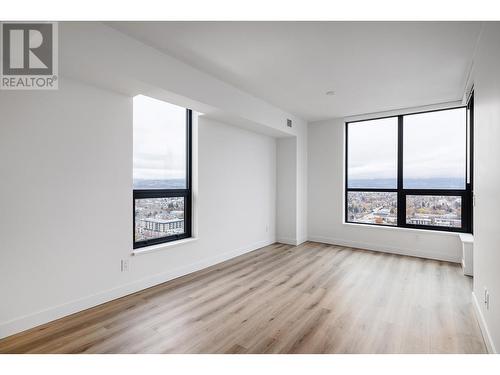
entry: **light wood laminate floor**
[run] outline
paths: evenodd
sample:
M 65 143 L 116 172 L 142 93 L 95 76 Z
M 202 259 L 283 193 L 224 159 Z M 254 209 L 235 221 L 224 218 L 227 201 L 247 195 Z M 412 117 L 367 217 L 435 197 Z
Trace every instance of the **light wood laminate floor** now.
M 279 244 L 271 245 L 220 264 L 1 340 L 0 353 L 484 353 L 486 349 L 471 304 L 471 279 L 465 276 L 457 264 L 307 242 L 297 247 Z

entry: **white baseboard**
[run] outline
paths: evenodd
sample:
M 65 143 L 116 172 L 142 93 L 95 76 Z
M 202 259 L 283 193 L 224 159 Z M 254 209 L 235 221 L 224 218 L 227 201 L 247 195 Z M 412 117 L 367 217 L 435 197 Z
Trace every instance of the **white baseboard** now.
M 302 238 L 297 240 L 297 246 L 302 244 L 303 243 L 307 242 L 308 240 L 307 236 L 306 238 Z
M 175 269 L 165 273 L 158 274 L 145 278 L 76 300 L 14 319 L 0 324 L 0 339 L 23 331 L 84 310 L 101 304 L 145 289 L 211 266 L 265 246 L 275 243 L 275 238 L 258 242 L 248 246 L 243 247 L 233 251 L 223 253 L 180 268 Z
M 445 261 L 456 263 L 461 263 L 461 259 L 460 256 L 452 256 L 444 254 L 439 254 L 407 248 L 403 248 L 387 246 L 377 245 L 370 243 L 348 240 L 319 236 L 309 236 L 308 240 L 311 241 L 329 244 L 349 247 L 370 250 L 394 254 L 411 256 L 430 259 Z
M 476 296 L 474 292 L 472 292 L 472 301 L 475 313 L 485 342 L 487 349 L 490 354 L 497 354 L 497 352 L 489 331 L 478 301 Z
M 285 244 L 296 246 L 298 245 L 298 241 L 294 238 L 284 237 L 280 237 L 275 240 L 280 243 Z

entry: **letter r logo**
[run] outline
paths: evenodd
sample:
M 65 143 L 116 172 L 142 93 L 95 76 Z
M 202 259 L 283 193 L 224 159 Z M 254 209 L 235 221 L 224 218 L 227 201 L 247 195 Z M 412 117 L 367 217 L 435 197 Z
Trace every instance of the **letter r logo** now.
M 53 75 L 53 25 L 50 23 L 2 23 L 2 75 Z

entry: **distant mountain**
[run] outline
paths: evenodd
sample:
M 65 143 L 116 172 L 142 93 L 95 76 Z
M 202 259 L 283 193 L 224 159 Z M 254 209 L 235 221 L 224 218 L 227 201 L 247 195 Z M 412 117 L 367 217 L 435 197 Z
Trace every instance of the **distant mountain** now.
M 351 188 L 380 188 L 397 189 L 397 179 L 348 179 L 349 184 L 348 187 Z
M 404 179 L 404 189 L 465 189 L 465 182 L 463 178 L 429 178 L 427 179 Z M 397 179 L 349 179 L 349 188 L 382 188 L 393 189 L 397 188 Z
M 157 180 L 134 179 L 133 184 L 134 189 L 186 189 L 186 183 L 185 179 L 179 179 Z

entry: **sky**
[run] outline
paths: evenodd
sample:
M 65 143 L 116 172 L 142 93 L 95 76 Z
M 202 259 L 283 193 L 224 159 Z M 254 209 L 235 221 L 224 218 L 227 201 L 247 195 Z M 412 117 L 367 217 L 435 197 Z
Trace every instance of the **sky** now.
M 423 114 L 404 116 L 403 146 L 404 178 L 453 178 L 464 177 L 466 149 L 466 123 L 465 108 L 452 110 L 432 112 Z M 383 119 L 353 123 L 349 124 L 348 137 L 349 178 L 356 179 L 397 178 L 397 118 Z
M 186 164 L 186 109 L 172 104 L 142 95 L 139 95 L 133 98 L 133 171 L 134 179 L 146 179 L 159 180 L 181 178 L 185 178 Z
M 410 178 L 451 177 L 464 177 L 466 162 L 466 110 L 462 108 L 448 111 L 441 111 L 409 116 L 405 116 L 404 125 L 404 175 Z
M 384 119 L 351 123 L 349 124 L 348 133 L 348 174 L 350 179 L 357 179 L 392 178 L 396 179 L 397 175 L 397 118 Z

